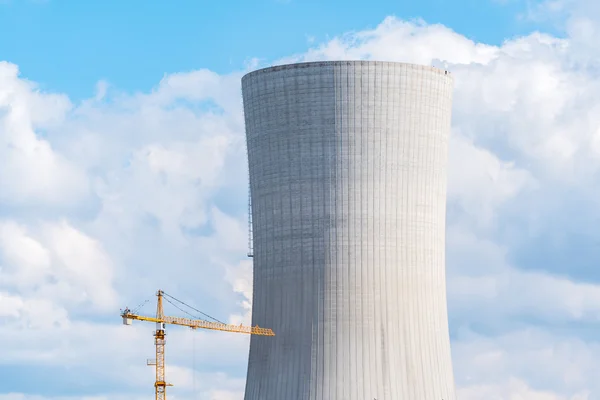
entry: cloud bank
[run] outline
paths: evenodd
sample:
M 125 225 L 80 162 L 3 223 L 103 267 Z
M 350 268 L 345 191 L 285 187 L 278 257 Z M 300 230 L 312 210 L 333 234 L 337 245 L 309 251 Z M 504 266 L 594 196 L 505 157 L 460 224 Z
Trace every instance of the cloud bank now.
M 152 300 L 142 310 L 151 315 L 154 290 L 159 288 L 214 315 L 236 323 L 250 320 L 251 265 L 246 258 L 247 184 L 240 79 L 245 69 L 223 76 L 207 70 L 166 75 L 150 93 L 125 93 L 101 81 L 96 96 L 75 105 L 65 94 L 40 92 L 36 84 L 20 76 L 18 66 L 3 61 L 0 65 L 0 304 L 1 338 L 7 351 L 0 361 L 0 372 L 9 378 L 0 391 L 0 399 L 136 399 L 150 392 L 153 374 L 143 363 L 153 352 L 150 326 L 121 327 L 117 308 Z M 588 400 L 597 395 L 600 348 L 594 334 L 600 320 L 600 276 L 593 264 L 600 254 L 597 229 L 600 157 L 600 49 L 592 20 L 596 14 L 582 4 L 565 19 L 565 38 L 535 33 L 494 46 L 474 42 L 443 26 L 388 17 L 374 29 L 343 35 L 274 63 L 337 59 L 371 59 L 431 64 L 450 69 L 456 80 L 449 172 L 448 227 L 448 287 L 455 376 L 461 399 Z M 197 391 L 204 400 L 242 399 L 248 339 L 239 335 L 171 329 L 168 336 L 168 372 L 174 398 L 184 398 Z M 563 1 L 548 3 L 535 10 L 538 16 L 563 7 Z

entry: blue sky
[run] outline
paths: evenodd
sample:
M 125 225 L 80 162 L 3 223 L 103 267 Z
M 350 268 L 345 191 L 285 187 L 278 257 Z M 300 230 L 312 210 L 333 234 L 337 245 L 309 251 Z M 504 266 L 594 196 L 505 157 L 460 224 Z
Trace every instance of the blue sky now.
M 9 0 L 0 11 L 1 36 L 0 41 L 0 55 L 20 66 L 23 76 L 34 80 L 50 90 L 64 91 L 74 98 L 90 97 L 98 80 L 105 79 L 125 91 L 149 90 L 164 74 L 206 68 L 222 73 L 240 69 L 248 59 L 257 57 L 269 61 L 288 55 L 305 51 L 311 40 L 322 41 L 345 32 L 375 27 L 385 16 L 394 15 L 403 19 L 423 18 L 426 22 L 443 24 L 474 40 L 498 45 L 507 38 L 529 32 L 537 26 L 518 15 L 527 11 L 526 3 L 520 0 L 504 2 L 489 0 L 427 0 L 416 2 L 370 1 L 367 6 L 360 0 L 322 2 L 317 0 L 305 1 L 274 0 L 202 2 L 191 0 L 178 1 L 176 6 L 164 1 L 126 1 L 110 0 L 101 2 Z
M 117 309 L 151 299 L 158 288 L 232 324 L 250 321 L 252 269 L 247 256 L 247 177 L 240 79 L 249 68 L 283 62 L 340 59 L 370 59 L 431 64 L 446 62 L 455 77 L 454 107 L 448 166 L 447 285 L 455 381 L 461 399 L 591 400 L 600 397 L 600 343 L 593 333 L 600 329 L 600 234 L 598 230 L 600 187 L 600 9 L 594 0 L 533 0 L 388 2 L 274 0 L 205 2 L 118 1 L 0 0 L 0 327 L 0 400 L 73 400 L 89 395 L 94 400 L 136 400 L 152 396 L 153 373 L 144 363 L 154 352 L 150 325 L 121 326 Z M 173 329 L 169 331 L 167 370 L 174 399 L 242 400 L 248 347 L 248 337 Z M 153 314 L 152 301 L 142 311 Z

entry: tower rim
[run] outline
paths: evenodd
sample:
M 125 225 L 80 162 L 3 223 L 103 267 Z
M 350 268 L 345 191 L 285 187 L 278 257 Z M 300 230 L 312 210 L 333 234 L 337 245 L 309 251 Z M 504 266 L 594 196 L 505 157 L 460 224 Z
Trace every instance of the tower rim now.
M 268 73 L 285 70 L 302 69 L 316 66 L 321 67 L 345 65 L 396 65 L 424 70 L 448 76 L 448 78 L 453 79 L 450 71 L 433 66 L 422 64 L 406 62 L 392 61 L 368 60 L 329 60 L 327 61 L 311 61 L 291 63 L 279 64 L 272 65 L 268 67 L 260 68 L 249 72 L 242 76 L 242 83 L 247 79 L 253 76 Z

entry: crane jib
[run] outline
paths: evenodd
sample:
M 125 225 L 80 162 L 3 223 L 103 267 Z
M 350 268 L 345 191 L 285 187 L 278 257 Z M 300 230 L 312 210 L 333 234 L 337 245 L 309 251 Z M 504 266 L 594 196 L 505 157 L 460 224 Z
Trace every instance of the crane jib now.
M 257 326 L 250 326 L 226 324 L 221 322 L 213 322 L 200 319 L 192 319 L 168 316 L 164 316 L 162 304 L 163 296 L 165 293 L 159 290 L 157 294 L 158 299 L 157 304 L 157 312 L 156 317 L 143 316 L 134 313 L 128 308 L 121 312 L 124 325 L 131 325 L 133 320 L 157 323 L 156 331 L 153 333 L 155 337 L 156 355 L 156 359 L 147 362 L 147 365 L 155 366 L 156 373 L 155 390 L 155 400 L 166 400 L 166 386 L 173 386 L 165 381 L 165 359 L 164 355 L 165 339 L 165 324 L 184 326 L 194 329 L 206 329 L 245 334 L 267 336 L 275 336 L 275 333 L 270 329 Z M 174 298 L 182 304 L 186 304 Z

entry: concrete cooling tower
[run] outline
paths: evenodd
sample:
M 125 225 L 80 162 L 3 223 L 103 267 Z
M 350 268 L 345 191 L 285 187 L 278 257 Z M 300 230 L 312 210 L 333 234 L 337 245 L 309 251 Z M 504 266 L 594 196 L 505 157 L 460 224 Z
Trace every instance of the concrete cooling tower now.
M 451 114 L 453 80 L 447 72 L 430 67 L 388 62 L 339 61 L 292 64 L 258 70 L 243 76 L 242 83 L 249 165 L 253 237 L 254 284 L 252 324 L 274 329 L 276 337 L 251 337 L 245 400 L 455 400 L 446 300 L 445 263 L 446 168 Z

